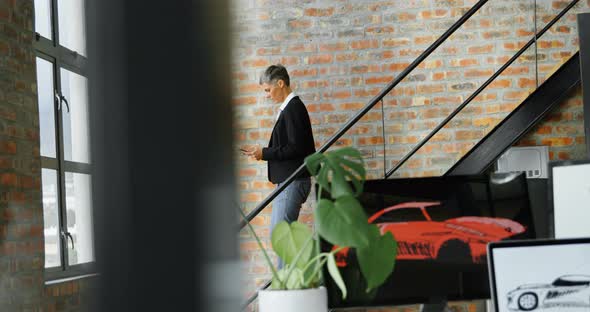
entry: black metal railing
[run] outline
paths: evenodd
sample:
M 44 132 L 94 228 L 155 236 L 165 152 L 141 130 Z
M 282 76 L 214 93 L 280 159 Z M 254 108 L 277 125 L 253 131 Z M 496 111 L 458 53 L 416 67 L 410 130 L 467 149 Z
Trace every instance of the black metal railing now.
M 480 0 L 463 15 L 457 21 L 423 52 L 406 68 L 362 109 L 354 116 L 336 133 L 322 146 L 319 148 L 318 152 L 324 152 L 329 148 L 343 135 L 392 90 L 396 86 L 411 72 L 445 41 L 474 14 L 484 5 L 489 1 L 487 0 Z M 305 169 L 305 165 L 301 165 L 295 172 L 287 178 L 281 186 L 276 188 L 256 207 L 248 214 L 246 218 L 248 222 L 258 215 L 272 200 L 290 184 L 295 180 L 295 177 Z M 239 227 L 240 231 L 246 224 L 246 220 L 241 220 Z
M 387 173 L 384 177 L 388 178 L 397 170 L 437 133 L 451 120 L 459 113 L 475 98 L 499 76 L 532 45 L 544 34 L 575 5 L 580 1 L 578 0 L 574 0 L 567 6 L 541 30 L 517 52 L 499 69 L 459 106 L 452 112 L 426 136 L 407 154 L 391 169 Z

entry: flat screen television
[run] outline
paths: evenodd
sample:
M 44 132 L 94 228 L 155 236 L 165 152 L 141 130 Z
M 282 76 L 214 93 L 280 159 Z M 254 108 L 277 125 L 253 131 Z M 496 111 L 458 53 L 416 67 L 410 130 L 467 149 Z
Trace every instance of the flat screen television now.
M 325 274 L 330 308 L 343 308 L 396 305 L 490 298 L 486 254 L 487 243 L 504 240 L 535 238 L 536 234 L 525 175 L 521 173 L 507 173 L 488 176 L 459 176 L 399 179 L 368 180 L 359 199 L 369 217 L 369 222 L 379 225 L 382 232 L 392 232 L 398 243 L 397 261 L 393 273 L 382 286 L 368 293 L 353 250 L 337 253 L 337 261 L 349 294 L 343 301 L 340 291 L 329 276 Z M 333 246 L 323 240 L 322 251 L 332 250 Z

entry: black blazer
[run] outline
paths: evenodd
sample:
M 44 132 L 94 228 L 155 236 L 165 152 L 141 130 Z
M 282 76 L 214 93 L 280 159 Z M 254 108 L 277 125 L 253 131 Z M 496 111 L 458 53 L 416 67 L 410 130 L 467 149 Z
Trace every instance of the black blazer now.
M 273 129 L 268 147 L 262 149 L 262 159 L 268 161 L 268 177 L 269 181 L 275 184 L 281 183 L 287 178 L 302 164 L 305 157 L 315 152 L 315 147 L 311 125 L 308 113 L 305 106 L 299 97 L 295 96 L 288 104 L 279 116 Z M 311 176 L 306 169 L 298 178 Z

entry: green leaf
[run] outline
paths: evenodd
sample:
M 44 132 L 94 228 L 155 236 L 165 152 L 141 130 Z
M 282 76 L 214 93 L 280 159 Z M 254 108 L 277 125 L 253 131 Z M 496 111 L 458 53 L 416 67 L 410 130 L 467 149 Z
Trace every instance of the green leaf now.
M 334 203 L 326 199 L 321 199 L 317 205 L 316 214 L 317 229 L 319 234 L 329 242 L 335 245 L 354 247 L 367 247 L 369 244 L 369 225 L 367 222 L 367 217 L 360 203 L 351 194 L 337 199 Z
M 332 155 L 326 155 L 326 166 L 332 170 L 331 193 L 332 197 L 336 199 L 340 197 L 352 194 L 352 191 L 349 184 L 346 179 L 346 175 L 344 169 L 338 165 L 340 160 L 334 158 Z
M 271 240 L 273 249 L 282 260 L 287 264 L 293 265 L 293 261 L 300 251 L 302 253 L 295 265 L 298 268 L 303 268 L 310 258 L 313 250 L 313 244 L 308 243 L 306 246 L 304 246 L 308 240 L 312 239 L 312 234 L 307 226 L 295 221 L 290 224 L 284 221 L 277 224 L 272 233 Z
M 347 295 L 347 290 L 343 280 L 338 269 L 334 255 L 330 253 L 327 259 L 327 266 L 329 274 L 340 289 L 342 293 L 342 299 L 345 299 Z
M 369 246 L 365 248 L 358 248 L 357 251 L 358 260 L 361 270 L 367 281 L 367 292 L 383 284 L 393 271 L 395 265 L 395 261 L 397 253 L 397 243 L 391 232 L 387 232 L 381 237 L 379 229 L 376 225 L 371 225 L 370 230 L 370 234 L 371 240 Z
M 277 272 L 279 279 L 285 284 L 281 287 L 280 285 L 281 283 L 277 281 L 276 284 L 274 277 L 271 285 L 271 289 L 280 290 L 285 290 L 301 289 L 305 288 L 304 286 L 303 273 L 301 269 L 297 268 L 293 268 L 293 272 L 289 273 L 291 267 L 287 265 L 282 269 Z
M 346 177 L 353 183 L 355 191 L 355 197 L 361 194 L 363 190 L 363 183 L 365 179 L 366 173 L 361 160 L 361 163 L 355 162 L 341 157 L 340 161 L 342 164 L 350 168 L 352 172 L 350 170 L 345 172 Z
M 328 170 L 332 173 L 332 187 L 331 192 L 334 199 L 338 198 L 345 195 L 351 194 L 352 190 L 348 182 L 349 181 L 354 185 L 354 192 L 357 197 L 362 191 L 362 186 L 366 176 L 362 157 L 359 151 L 353 148 L 348 147 L 332 151 L 325 154 L 325 158 L 322 162 L 322 169 L 328 166 Z
M 325 156 L 321 153 L 315 153 L 313 154 L 308 156 L 304 159 L 304 163 L 305 163 L 308 170 L 312 175 L 316 176 L 320 167 L 321 163 Z

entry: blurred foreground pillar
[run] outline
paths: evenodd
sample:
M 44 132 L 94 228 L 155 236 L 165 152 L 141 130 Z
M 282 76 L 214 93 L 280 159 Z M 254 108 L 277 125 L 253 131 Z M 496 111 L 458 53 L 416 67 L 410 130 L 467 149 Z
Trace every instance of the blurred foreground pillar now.
M 234 182 L 230 96 L 228 9 L 226 0 L 197 1 L 139 1 L 101 0 L 87 1 L 89 78 L 94 200 L 97 262 L 99 266 L 101 291 L 96 296 L 95 311 L 237 311 L 239 306 L 239 275 Z

